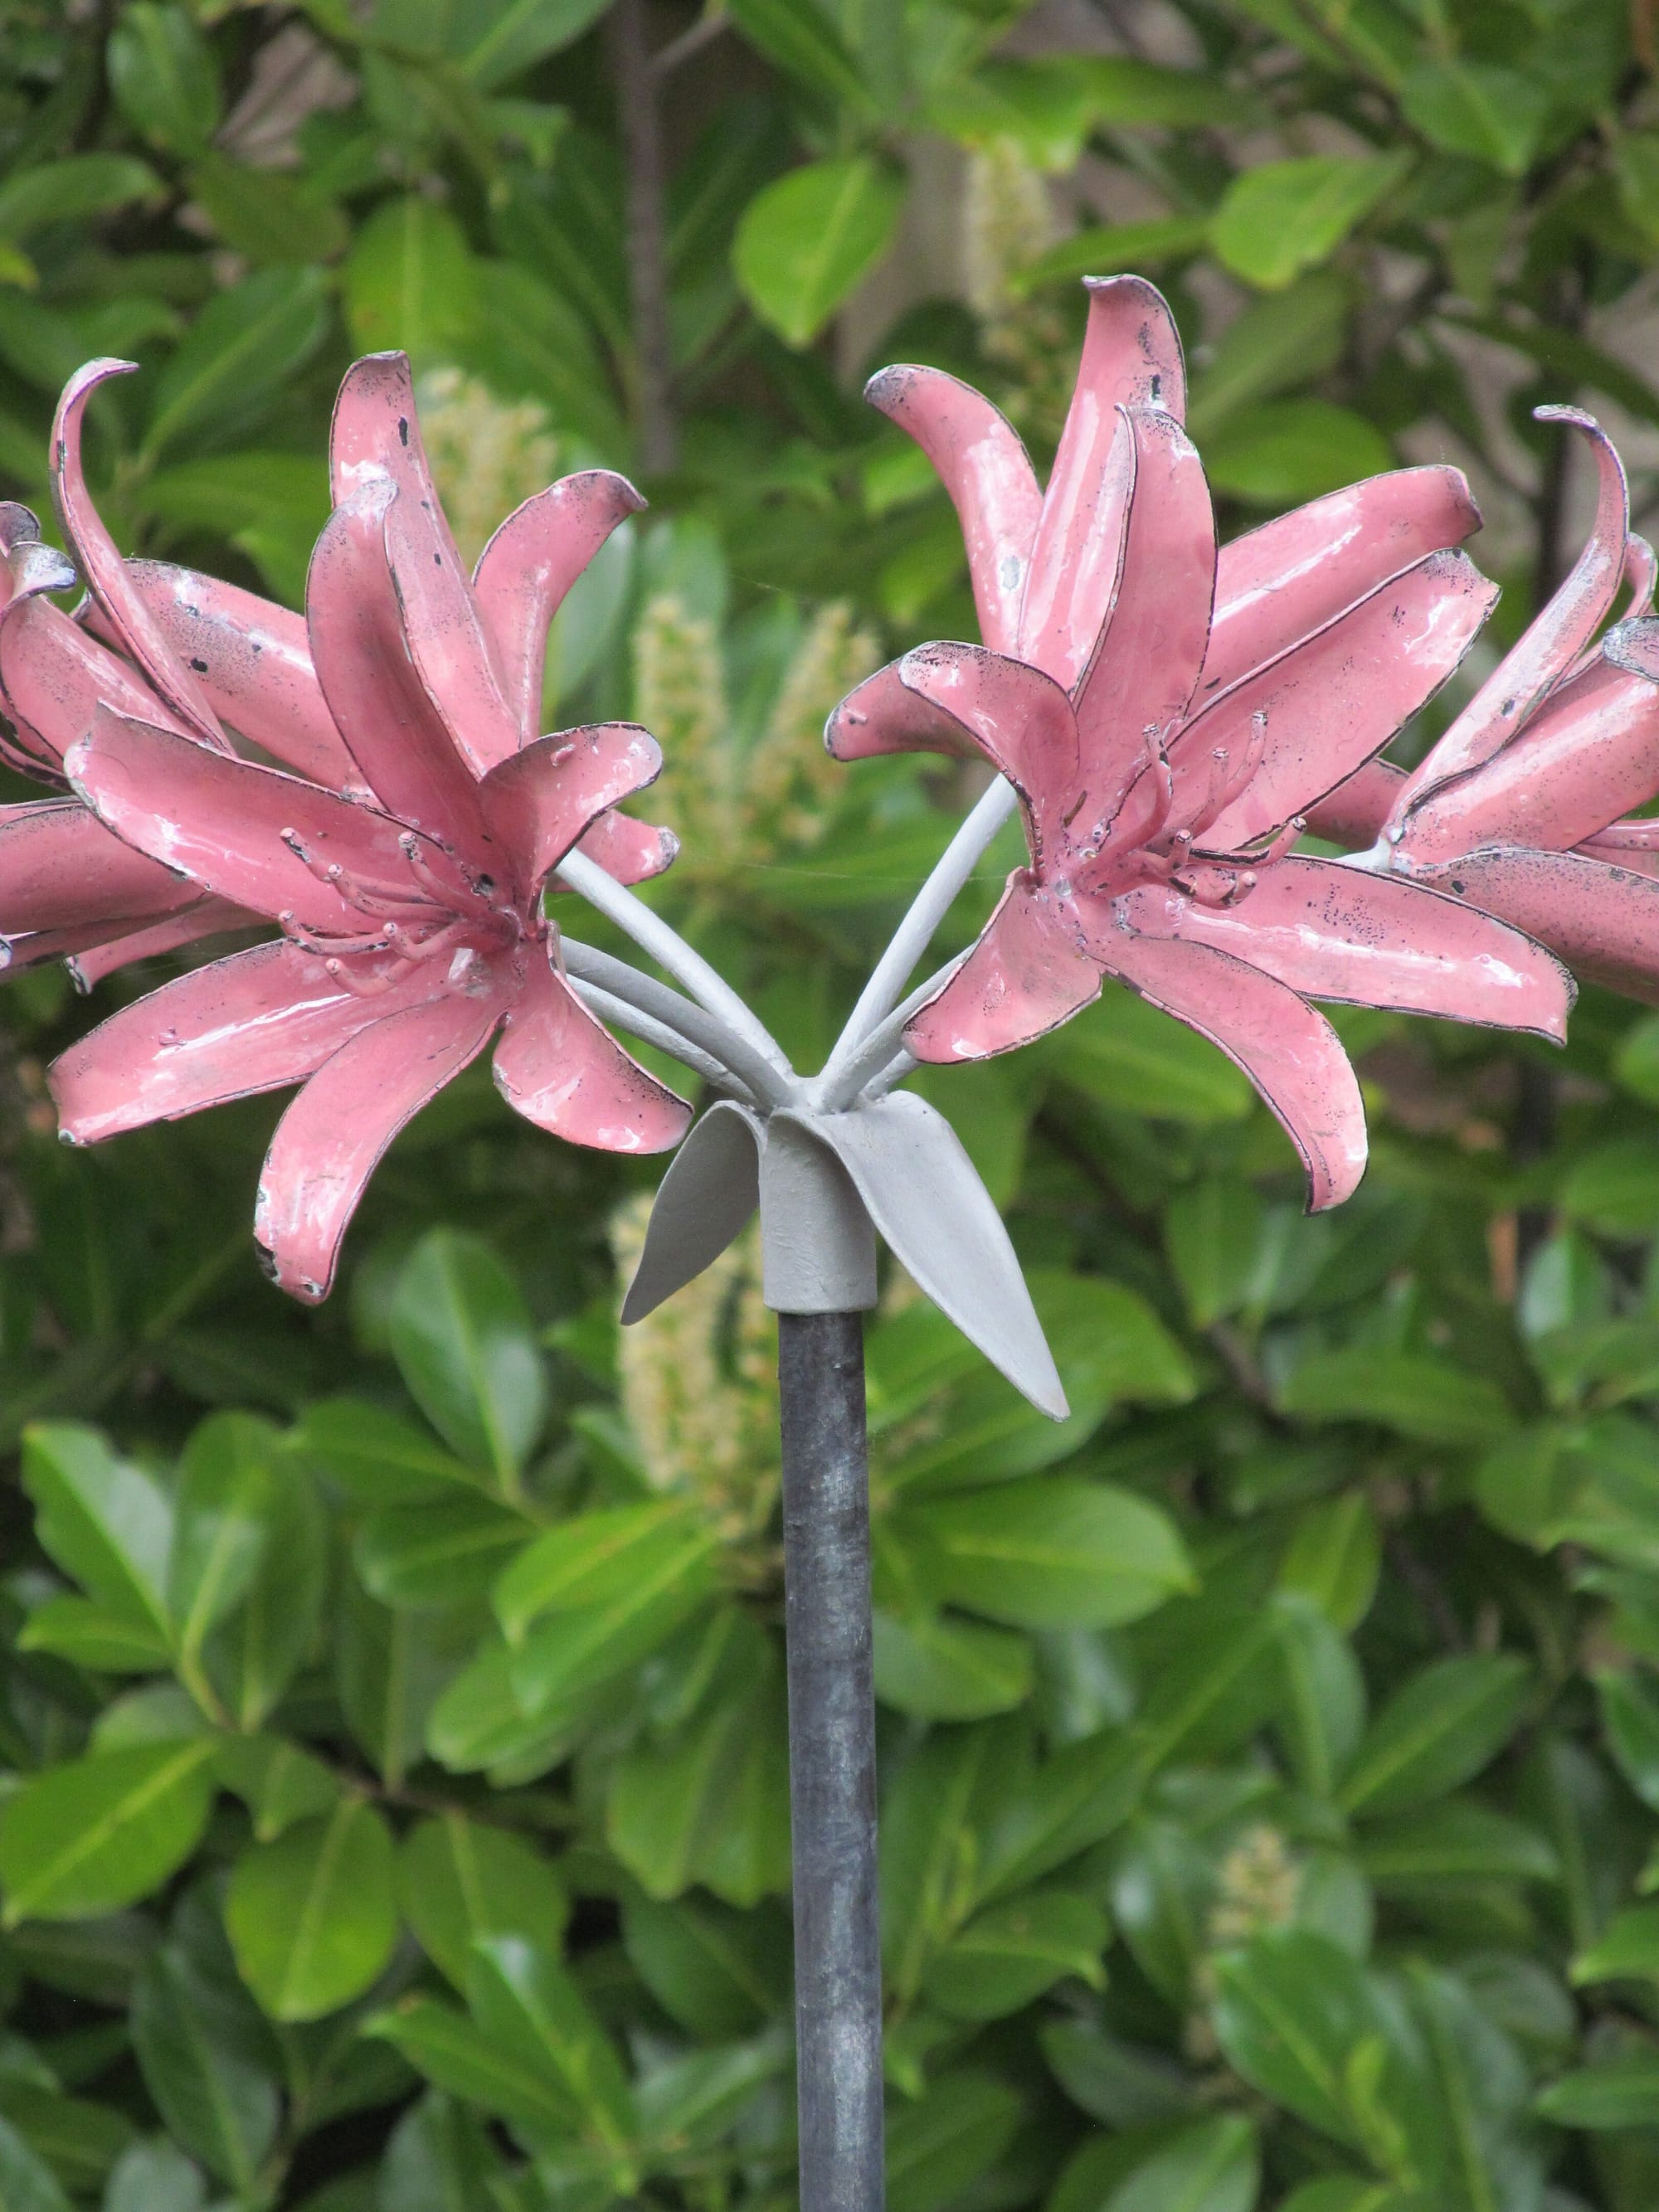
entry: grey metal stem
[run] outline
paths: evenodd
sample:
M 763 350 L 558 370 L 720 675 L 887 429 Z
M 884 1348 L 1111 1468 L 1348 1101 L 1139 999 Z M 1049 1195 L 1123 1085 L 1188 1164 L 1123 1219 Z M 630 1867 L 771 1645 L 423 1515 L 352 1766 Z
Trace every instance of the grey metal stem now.
M 932 975 L 881 1021 L 843 1065 L 833 1083 L 828 1081 L 828 1070 L 814 1088 L 822 1111 L 839 1111 L 851 1105 L 860 1094 L 891 1065 L 898 1069 L 884 1088 L 901 1079 L 917 1064 L 900 1044 L 906 1023 L 942 988 L 960 963 L 960 955 Z
M 589 857 L 573 848 L 559 861 L 558 876 L 647 952 L 706 1009 L 745 1040 L 781 1074 L 788 1072 L 787 1055 L 736 991 L 672 927 Z
M 800 2212 L 881 2212 L 884 2203 L 882 2044 L 870 1547 L 862 1318 L 857 1312 L 779 1315 L 779 1343 L 794 1921 Z
M 1018 803 L 1017 793 L 1000 776 L 986 791 L 965 818 L 921 889 L 865 988 L 823 1071 L 820 1083 L 838 1087 L 842 1071 L 865 1041 L 891 1011 L 953 902 Z
M 604 1022 L 676 1059 L 712 1086 L 746 1105 L 755 1104 L 752 1092 L 731 1070 L 665 1024 L 599 986 L 572 977 L 579 998 Z
M 791 1103 L 793 1094 L 788 1076 L 726 1022 L 623 962 L 580 941 L 561 936 L 561 950 L 567 970 L 575 979 L 595 986 L 654 1019 L 715 1060 L 768 1109 Z

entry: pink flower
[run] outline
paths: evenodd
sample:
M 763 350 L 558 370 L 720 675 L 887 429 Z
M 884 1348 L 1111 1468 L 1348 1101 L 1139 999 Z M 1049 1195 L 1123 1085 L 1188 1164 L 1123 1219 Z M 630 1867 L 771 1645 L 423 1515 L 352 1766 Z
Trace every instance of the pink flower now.
M 1629 529 L 1625 475 L 1616 450 L 1591 416 L 1555 407 L 1540 414 L 1577 428 L 1589 440 L 1597 468 L 1599 500 L 1592 532 L 1572 572 L 1468 705 L 1413 772 L 1376 762 L 1314 814 L 1314 827 L 1343 842 L 1375 842 L 1367 864 L 1389 875 L 1450 892 L 1539 936 L 1585 977 L 1659 1005 L 1659 820 L 1623 817 L 1659 793 L 1659 623 L 1645 618 L 1655 589 L 1654 551 Z M 1631 591 L 1626 618 L 1596 638 L 1613 610 L 1622 580 Z
M 137 584 L 118 562 L 101 600 L 119 609 L 169 714 L 124 696 L 95 706 L 63 763 L 73 788 L 108 831 L 175 880 L 278 924 L 281 937 L 185 975 L 119 1012 L 60 1057 L 51 1074 L 64 1138 L 80 1143 L 270 1088 L 304 1084 L 279 1124 L 262 1176 L 254 1231 L 279 1284 L 308 1300 L 327 1293 L 344 1231 L 373 1168 L 398 1129 L 497 1036 L 494 1074 L 508 1103 L 532 1121 L 580 1144 L 644 1152 L 677 1143 L 690 1110 L 622 1051 L 567 983 L 541 895 L 561 859 L 598 826 L 604 855 L 659 866 L 672 854 L 662 835 L 606 811 L 659 773 L 659 748 L 638 726 L 616 723 L 535 737 L 547 619 L 564 589 L 634 496 L 617 477 L 571 478 L 526 503 L 495 534 L 469 584 L 427 472 L 405 361 L 390 355 L 359 362 L 343 383 L 331 436 L 335 509 L 313 556 L 305 620 L 251 615 L 245 595 L 172 571 Z M 262 766 L 230 750 L 217 716 L 222 706 L 247 737 L 289 761 L 309 747 L 311 777 Z
M 1163 300 L 1138 279 L 1094 284 L 1079 378 L 1046 495 L 1012 430 L 983 398 L 936 371 L 890 368 L 875 380 L 871 396 L 924 446 L 957 503 L 986 644 L 926 646 L 869 678 L 832 716 L 825 740 L 838 758 L 920 747 L 984 755 L 1017 789 L 1030 851 L 977 945 L 904 1032 L 907 1047 L 924 1060 L 966 1060 L 1014 1048 L 1066 1021 L 1115 975 L 1217 1042 L 1249 1076 L 1304 1157 L 1316 1208 L 1347 1196 L 1363 1172 L 1366 1144 L 1358 1086 L 1337 1037 L 1309 996 L 1504 1024 L 1559 1038 L 1571 1001 L 1571 981 L 1541 947 L 1418 885 L 1291 854 L 1305 809 L 1374 755 L 1455 668 L 1496 596 L 1455 546 L 1479 522 L 1461 475 L 1445 468 L 1399 471 L 1316 501 L 1217 551 L 1209 495 L 1197 454 L 1181 428 L 1184 387 L 1180 347 Z
M 51 452 L 60 520 L 91 596 L 76 620 L 42 595 L 73 586 L 76 568 L 40 540 L 39 524 L 26 507 L 0 502 L 0 757 L 33 780 L 59 787 L 53 799 L 0 808 L 0 967 L 19 969 L 64 956 L 82 989 L 126 964 L 258 920 L 114 838 L 68 790 L 63 758 L 102 704 L 224 751 L 243 747 L 333 788 L 363 791 L 363 777 L 336 725 L 313 671 L 306 619 L 239 587 L 162 562 L 123 560 L 88 496 L 79 453 L 84 406 L 97 385 L 131 366 L 104 360 L 87 365 L 66 387 L 53 428 Z M 514 638 L 515 691 L 511 703 L 525 737 L 533 737 L 540 696 L 542 636 L 561 597 L 617 522 L 641 504 L 630 485 L 607 471 L 566 478 L 509 517 L 491 549 L 499 623 Z M 674 855 L 670 834 L 607 813 L 584 838 L 584 848 L 624 883 L 660 872 Z

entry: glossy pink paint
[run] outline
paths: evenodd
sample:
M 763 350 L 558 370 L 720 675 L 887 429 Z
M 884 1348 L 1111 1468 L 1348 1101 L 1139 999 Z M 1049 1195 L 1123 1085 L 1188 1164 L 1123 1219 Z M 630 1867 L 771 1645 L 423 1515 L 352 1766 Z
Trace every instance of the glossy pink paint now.
M 1338 1203 L 1363 1172 L 1365 1133 L 1358 1085 L 1338 1041 L 1310 997 L 1398 1007 L 1561 1036 L 1572 996 L 1571 980 L 1551 954 L 1521 933 L 1426 888 L 1290 854 L 1309 808 L 1366 775 L 1372 758 L 1457 665 L 1495 596 L 1456 548 L 1480 520 L 1461 475 L 1438 468 L 1403 471 L 1315 502 L 1218 554 L 1203 470 L 1180 423 L 1180 352 L 1166 309 L 1147 287 L 1121 280 L 1093 288 L 1083 363 L 1052 482 L 1041 501 L 1013 435 L 981 397 L 917 371 L 884 372 L 874 394 L 936 460 L 961 514 L 987 644 L 921 647 L 860 685 L 831 716 L 825 743 L 838 758 L 920 747 L 988 758 L 1017 788 L 1030 853 L 976 946 L 905 1030 L 905 1044 L 921 1060 L 967 1060 L 1011 1048 L 1071 1018 L 1114 975 L 1216 1042 L 1249 1075 L 1304 1156 L 1314 1206 Z
M 155 886 L 210 927 L 230 917 L 276 925 L 278 938 L 185 975 L 116 1015 L 59 1058 L 50 1076 L 65 1138 L 86 1143 L 247 1094 L 301 1083 L 265 1161 L 254 1226 L 276 1281 L 307 1300 L 327 1293 L 344 1233 L 374 1166 L 400 1127 L 495 1039 L 497 1083 L 517 1111 L 573 1141 L 612 1150 L 658 1151 L 683 1135 L 690 1110 L 617 1045 L 568 984 L 541 895 L 556 865 L 579 843 L 625 879 L 654 872 L 673 858 L 672 837 L 611 811 L 659 773 L 655 741 L 632 724 L 539 734 L 541 626 L 605 535 L 638 501 L 621 480 L 594 472 L 529 502 L 492 542 L 478 589 L 460 567 L 425 465 L 406 362 L 394 356 L 357 364 L 336 409 L 333 480 L 343 495 L 313 561 L 304 623 L 237 589 L 155 563 L 121 562 L 92 514 L 71 451 L 91 373 L 76 380 L 60 452 L 76 527 L 92 545 L 98 628 L 143 673 L 52 608 L 41 641 L 20 643 L 15 686 L 0 621 L 0 672 L 9 697 L 51 706 L 49 750 L 75 794 L 0 820 L 0 900 L 26 902 L 36 932 L 75 934 L 75 878 L 102 878 L 96 902 L 123 914 L 103 944 L 59 943 L 92 971 L 185 940 L 181 913 L 138 901 Z M 225 725 L 286 768 L 240 755 Z

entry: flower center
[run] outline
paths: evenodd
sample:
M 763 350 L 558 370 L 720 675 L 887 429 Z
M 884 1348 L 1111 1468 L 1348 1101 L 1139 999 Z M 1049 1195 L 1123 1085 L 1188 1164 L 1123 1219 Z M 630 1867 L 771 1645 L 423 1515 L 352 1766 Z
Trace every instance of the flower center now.
M 403 981 L 416 964 L 442 963 L 442 981 L 455 989 L 469 989 L 483 981 L 492 961 L 536 933 L 540 924 L 520 912 L 491 877 L 470 871 L 455 856 L 405 830 L 398 841 L 404 867 L 402 879 L 384 880 L 358 868 L 321 860 L 291 827 L 283 830 L 282 840 L 316 880 L 329 888 L 362 924 L 357 930 L 307 923 L 294 908 L 278 915 L 279 927 L 290 940 L 323 962 L 331 977 L 358 994 L 375 994 Z

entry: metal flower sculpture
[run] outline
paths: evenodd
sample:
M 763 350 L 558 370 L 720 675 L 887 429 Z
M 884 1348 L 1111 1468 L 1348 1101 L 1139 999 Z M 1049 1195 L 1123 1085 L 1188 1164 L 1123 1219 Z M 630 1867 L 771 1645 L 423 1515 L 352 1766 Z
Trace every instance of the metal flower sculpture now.
M 1148 286 L 1123 279 L 1094 288 L 1079 380 L 1046 495 L 1009 426 L 981 397 L 936 371 L 887 370 L 871 393 L 933 457 L 961 511 L 988 646 L 926 646 L 871 677 L 832 717 L 825 741 L 842 759 L 918 746 L 988 759 L 1018 797 L 1030 855 L 967 958 L 909 1018 L 902 1042 L 921 1060 L 963 1060 L 1013 1048 L 1070 1018 L 1114 975 L 1217 1042 L 1249 1075 L 1304 1156 L 1316 1209 L 1345 1199 L 1364 1173 L 1366 1137 L 1358 1083 L 1335 1034 L 1306 998 L 1349 1001 L 1563 1036 L 1572 985 L 1558 963 L 1534 941 L 1404 878 L 1363 878 L 1332 862 L 1291 854 L 1308 808 L 1382 746 L 1456 665 L 1496 595 L 1453 544 L 1477 520 L 1461 476 L 1443 469 L 1399 472 L 1313 504 L 1217 553 L 1209 495 L 1197 453 L 1181 428 L 1181 351 L 1164 303 Z
M 638 1317 L 709 1263 L 760 1206 L 766 1300 L 779 1319 L 802 2212 L 881 2201 L 882 2081 L 869 1541 L 860 1312 L 876 1301 L 878 1232 L 934 1302 L 1046 1413 L 1065 1414 L 1065 1395 L 1004 1225 L 946 1120 L 899 1085 L 917 1063 L 1007 1050 L 1074 1014 L 1114 975 L 1214 1039 L 1249 1073 L 1303 1151 L 1318 1206 L 1351 1191 L 1365 1158 L 1358 1085 L 1313 996 L 1442 1014 L 1559 1036 L 1573 988 L 1553 955 L 1501 918 L 1530 923 L 1595 972 L 1659 978 L 1659 878 L 1629 873 L 1656 833 L 1614 820 L 1655 788 L 1651 627 L 1628 621 L 1590 652 L 1632 555 L 1617 462 L 1598 434 L 1603 513 L 1576 576 L 1416 775 L 1401 781 L 1373 757 L 1459 662 L 1494 595 L 1457 548 L 1480 520 L 1455 470 L 1405 470 L 1317 501 L 1218 551 L 1203 471 L 1182 427 L 1184 371 L 1169 312 L 1149 286 L 1121 278 L 1095 285 L 1077 389 L 1046 494 L 1011 428 L 979 394 L 927 369 L 887 370 L 870 392 L 929 453 L 961 514 L 985 642 L 921 647 L 862 684 L 832 716 L 827 741 L 840 757 L 926 746 L 988 760 L 1000 772 L 919 891 L 820 1072 L 801 1075 L 738 994 L 627 885 L 668 865 L 672 839 L 614 811 L 658 773 L 655 741 L 627 723 L 538 734 L 546 627 L 566 588 L 638 495 L 603 471 L 556 483 L 507 519 L 467 578 L 434 492 L 402 356 L 361 361 L 343 383 L 331 438 L 333 512 L 313 557 L 303 618 L 191 572 L 121 559 L 86 495 L 77 447 L 88 395 L 125 364 L 95 362 L 70 383 L 53 436 L 60 509 L 92 603 L 71 619 L 46 597 L 74 580 L 21 509 L 0 509 L 0 671 L 13 759 L 75 794 L 0 814 L 0 920 L 18 961 L 77 951 L 85 977 L 231 922 L 275 924 L 275 937 L 180 975 L 94 1030 L 52 1072 L 64 1136 L 85 1142 L 252 1092 L 299 1084 L 264 1163 L 255 1231 L 283 1288 L 320 1298 L 367 1178 L 400 1126 L 494 1039 L 497 1083 L 530 1121 L 587 1146 L 643 1152 L 686 1136 L 690 1110 L 625 1054 L 600 1019 L 667 1050 L 719 1093 L 665 1174 L 623 1319 Z M 1030 854 L 970 952 L 909 990 L 944 917 L 1017 805 Z M 580 895 L 680 987 L 581 945 L 546 917 L 552 890 Z M 1322 827 L 1389 824 L 1364 863 L 1312 860 L 1291 850 L 1310 809 Z
M 343 386 L 331 446 L 337 506 L 313 558 L 305 621 L 272 624 L 229 587 L 173 571 L 143 576 L 106 557 L 74 468 L 64 499 L 106 617 L 137 652 L 170 714 L 91 678 L 63 771 L 97 823 L 177 890 L 278 924 L 281 937 L 185 975 L 114 1016 L 58 1060 L 50 1077 L 65 1139 L 82 1143 L 283 1085 L 305 1085 L 278 1126 L 260 1184 L 255 1233 L 281 1285 L 309 1300 L 327 1293 L 343 1235 L 373 1168 L 398 1128 L 503 1030 L 493 1061 L 497 1085 L 518 1112 L 572 1140 L 611 1150 L 660 1150 L 683 1135 L 690 1110 L 623 1052 L 570 986 L 541 903 L 547 878 L 616 803 L 653 781 L 661 762 L 654 740 L 635 726 L 616 723 L 534 738 L 546 621 L 561 591 L 633 496 L 620 482 L 556 486 L 503 525 L 469 584 L 430 484 L 404 360 L 392 356 L 359 362 Z M 216 710 L 222 702 L 264 749 L 323 770 L 324 783 L 264 766 L 230 750 Z M 655 867 L 665 856 L 660 834 L 634 823 L 600 833 Z M 100 364 L 70 387 L 58 434 L 65 451 Z
M 1593 529 L 1579 558 L 1561 586 L 1420 764 L 1409 773 L 1380 762 L 1334 795 L 1313 826 L 1340 842 L 1370 846 L 1352 865 L 1376 884 L 1405 881 L 1449 893 L 1536 934 L 1587 979 L 1659 1005 L 1659 821 L 1628 814 L 1659 793 L 1659 623 L 1647 617 L 1656 582 L 1653 550 L 1628 529 L 1626 479 L 1617 451 L 1591 416 L 1553 407 L 1539 413 L 1582 432 L 1596 462 L 1599 498 Z M 1631 594 L 1625 618 L 1598 636 L 1614 610 L 1622 583 Z

